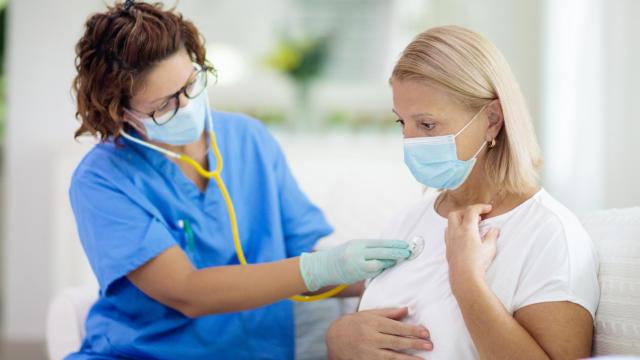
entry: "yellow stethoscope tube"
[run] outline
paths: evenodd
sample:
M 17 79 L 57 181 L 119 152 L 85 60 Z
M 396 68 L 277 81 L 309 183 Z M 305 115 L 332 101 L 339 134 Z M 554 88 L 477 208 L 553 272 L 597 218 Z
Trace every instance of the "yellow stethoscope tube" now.
M 216 158 L 216 168 L 212 171 L 207 171 L 197 162 L 192 158 L 183 154 L 179 154 L 138 139 L 121 130 L 121 134 L 126 138 L 132 141 L 160 152 L 170 157 L 178 159 L 187 163 L 195 169 L 198 174 L 206 178 L 214 180 L 222 194 L 228 213 L 236 254 L 241 265 L 247 265 L 247 263 L 241 243 L 234 206 L 225 184 L 221 176 L 221 172 L 223 167 L 223 160 L 217 145 L 217 143 L 211 120 L 209 118 L 209 133 L 210 143 Z M 294 295 L 289 299 L 300 302 L 308 302 L 326 299 L 335 295 L 345 289 L 348 286 L 343 284 L 335 287 L 323 293 L 314 295 Z

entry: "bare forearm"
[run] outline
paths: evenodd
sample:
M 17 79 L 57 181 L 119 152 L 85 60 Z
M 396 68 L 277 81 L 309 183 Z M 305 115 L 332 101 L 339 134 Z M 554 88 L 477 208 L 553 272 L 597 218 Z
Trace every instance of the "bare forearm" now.
M 355 283 L 348 285 L 348 287 L 333 296 L 336 298 L 361 297 L 364 291 L 364 281 L 360 281 Z M 335 286 L 328 286 L 313 292 L 308 292 L 304 294 L 311 296 L 321 294 L 328 291 L 332 290 Z
M 470 279 L 457 286 L 458 291 L 453 290 L 463 315 L 467 328 L 482 359 L 549 359 L 547 355 L 535 340 L 507 311 L 499 300 L 482 279 Z
M 185 280 L 184 287 L 189 316 L 198 316 L 215 313 L 240 311 L 266 305 L 299 293 L 303 293 L 307 290 L 299 270 L 299 259 L 298 257 L 275 262 L 255 265 L 213 267 L 195 271 L 189 274 Z
M 344 290 L 337 294 L 336 297 L 340 298 L 355 297 L 359 297 L 363 294 L 365 289 L 364 285 L 364 281 L 360 281 L 350 285 Z
M 177 246 L 171 247 L 127 275 L 128 279 L 143 292 L 155 300 L 184 314 L 191 317 L 217 313 L 241 311 L 262 306 L 327 285 L 343 282 L 352 283 L 375 274 L 384 268 L 384 263 L 378 260 L 399 260 L 409 256 L 406 243 L 399 240 L 361 240 L 350 242 L 322 253 L 310 254 L 270 263 L 250 265 L 219 266 L 196 270 L 184 252 Z M 370 261 L 375 261 L 372 268 Z

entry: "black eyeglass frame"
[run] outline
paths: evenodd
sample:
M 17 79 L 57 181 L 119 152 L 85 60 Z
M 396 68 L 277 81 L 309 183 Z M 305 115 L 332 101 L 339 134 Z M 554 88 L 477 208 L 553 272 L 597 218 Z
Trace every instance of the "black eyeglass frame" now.
M 216 77 L 215 67 L 194 63 L 194 70 L 196 70 L 184 86 L 180 88 L 177 92 L 167 98 L 167 101 L 157 109 L 151 112 L 146 114 L 149 117 L 159 126 L 165 125 L 173 119 L 177 113 L 180 107 L 180 95 L 183 94 L 189 99 L 194 99 L 200 95 L 207 88 L 209 75 Z M 168 105 L 173 100 L 177 104 L 170 117 L 166 121 L 160 122 L 156 118 L 164 115 L 166 113 L 158 114 L 156 113 Z M 188 91 L 189 87 L 195 84 L 201 76 L 204 77 L 204 82 L 201 89 L 195 94 L 190 94 Z

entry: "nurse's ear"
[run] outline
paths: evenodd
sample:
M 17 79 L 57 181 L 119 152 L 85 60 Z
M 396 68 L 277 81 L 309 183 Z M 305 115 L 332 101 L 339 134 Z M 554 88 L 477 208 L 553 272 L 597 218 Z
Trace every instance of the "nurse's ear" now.
M 486 136 L 486 141 L 490 142 L 497 137 L 504 124 L 504 118 L 502 108 L 499 99 L 495 99 L 489 103 L 486 107 L 487 117 L 488 117 L 489 125 Z
M 145 127 L 144 127 L 143 123 L 139 119 L 137 115 L 136 115 L 130 110 L 125 107 L 123 107 L 123 112 L 121 120 L 124 124 L 129 124 L 141 134 L 146 135 Z

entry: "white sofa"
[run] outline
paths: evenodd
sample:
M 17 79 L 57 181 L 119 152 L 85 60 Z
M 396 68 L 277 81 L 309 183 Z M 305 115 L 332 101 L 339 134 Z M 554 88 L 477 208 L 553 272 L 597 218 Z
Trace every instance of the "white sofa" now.
M 601 288 L 601 297 L 596 317 L 594 345 L 594 355 L 622 354 L 631 355 L 640 355 L 640 207 L 609 210 L 598 212 L 583 218 L 583 222 L 595 243 L 597 247 L 600 259 L 599 280 Z

